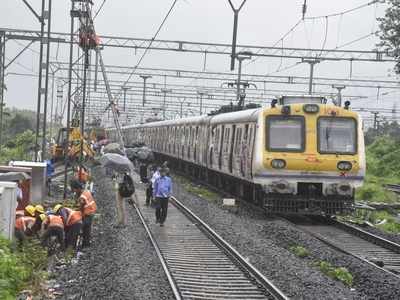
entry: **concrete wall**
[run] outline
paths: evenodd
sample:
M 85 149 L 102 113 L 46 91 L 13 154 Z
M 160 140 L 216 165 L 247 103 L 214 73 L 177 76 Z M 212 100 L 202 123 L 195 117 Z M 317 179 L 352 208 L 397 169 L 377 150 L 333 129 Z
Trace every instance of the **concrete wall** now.
M 14 235 L 15 219 L 15 213 L 17 205 L 16 194 L 16 190 L 17 184 L 12 182 L 0 182 L 0 235 L 1 235 L 9 239 L 12 239 Z

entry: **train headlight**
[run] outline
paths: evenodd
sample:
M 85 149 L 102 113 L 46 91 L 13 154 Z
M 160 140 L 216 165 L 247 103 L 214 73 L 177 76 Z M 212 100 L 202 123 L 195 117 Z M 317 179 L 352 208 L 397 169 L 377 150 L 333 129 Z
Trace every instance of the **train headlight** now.
M 319 111 L 319 106 L 315 104 L 305 104 L 303 107 L 303 111 L 307 113 L 318 113 Z
M 273 159 L 271 162 L 272 169 L 273 168 L 278 169 L 282 169 L 286 167 L 286 163 L 285 160 L 279 159 Z
M 352 164 L 350 162 L 346 161 L 341 161 L 337 164 L 337 168 L 341 171 L 350 171 L 352 168 Z

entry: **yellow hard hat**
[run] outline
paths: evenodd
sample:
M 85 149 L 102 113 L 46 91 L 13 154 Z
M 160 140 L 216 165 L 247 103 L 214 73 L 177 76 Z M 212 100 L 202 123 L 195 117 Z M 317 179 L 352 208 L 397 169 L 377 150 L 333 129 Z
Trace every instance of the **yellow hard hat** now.
M 56 214 L 62 207 L 62 205 L 60 204 L 59 204 L 55 205 L 55 207 L 53 209 L 53 210 Z
M 40 205 L 36 205 L 35 207 L 35 211 L 40 212 L 38 213 L 44 214 L 45 213 L 44 208 L 43 206 L 39 204 Z
M 33 217 L 35 213 L 35 207 L 32 205 L 28 205 L 25 207 L 25 211 Z
M 40 214 L 39 216 L 42 222 L 44 222 L 46 218 L 46 215 L 44 214 Z

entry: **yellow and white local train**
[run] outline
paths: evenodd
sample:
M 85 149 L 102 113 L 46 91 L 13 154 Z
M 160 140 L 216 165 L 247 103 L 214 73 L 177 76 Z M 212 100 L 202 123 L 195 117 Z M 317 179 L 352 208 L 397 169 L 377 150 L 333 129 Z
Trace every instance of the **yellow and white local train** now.
M 151 147 L 160 160 L 168 160 L 171 166 L 209 183 L 226 192 L 245 199 L 265 208 L 267 212 L 289 214 L 322 214 L 333 215 L 347 212 L 353 208 L 355 188 L 361 186 L 365 173 L 365 152 L 362 122 L 359 114 L 350 110 L 347 102 L 345 108 L 326 104 L 325 98 L 312 96 L 285 96 L 273 101 L 270 108 L 261 108 L 221 114 L 213 116 L 203 116 L 157 122 L 124 127 L 122 130 L 126 144 L 142 142 Z M 111 139 L 115 138 L 115 130 L 110 129 L 108 134 Z

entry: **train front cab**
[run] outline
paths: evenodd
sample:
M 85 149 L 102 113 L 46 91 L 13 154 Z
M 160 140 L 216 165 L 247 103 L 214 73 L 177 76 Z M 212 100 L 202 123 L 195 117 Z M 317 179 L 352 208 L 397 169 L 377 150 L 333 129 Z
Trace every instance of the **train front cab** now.
M 260 118 L 263 125 L 259 127 L 263 142 L 258 145 L 262 152 L 261 161 L 254 175 L 254 179 L 262 184 L 265 195 L 264 205 L 267 211 L 272 213 L 293 214 L 317 214 L 334 215 L 348 212 L 353 209 L 354 203 L 355 188 L 361 186 L 365 171 L 365 151 L 361 121 L 357 113 L 334 105 L 299 103 L 274 107 L 265 110 Z

